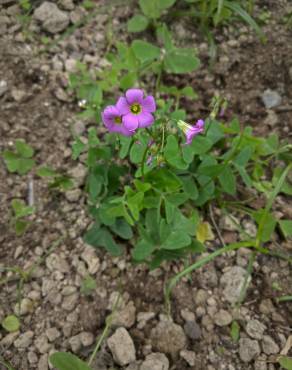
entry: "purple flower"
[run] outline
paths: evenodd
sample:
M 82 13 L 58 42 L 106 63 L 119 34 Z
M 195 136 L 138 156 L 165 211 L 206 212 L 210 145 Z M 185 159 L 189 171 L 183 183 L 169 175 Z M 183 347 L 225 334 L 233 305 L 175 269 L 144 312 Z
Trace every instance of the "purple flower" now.
M 121 134 L 125 136 L 132 136 L 134 133 L 134 131 L 129 130 L 123 125 L 122 120 L 122 115 L 116 106 L 111 105 L 111 106 L 106 107 L 104 111 L 102 113 L 102 119 L 105 125 L 111 133 L 112 132 L 116 132 Z
M 152 114 L 156 109 L 156 105 L 153 96 L 148 96 L 144 98 L 143 90 L 138 89 L 130 89 L 125 93 L 126 97 L 120 97 L 116 105 L 117 109 L 121 112 L 122 116 L 122 122 L 125 128 L 129 131 L 134 131 L 138 128 L 144 128 L 149 126 L 153 124 L 154 118 Z
M 190 125 L 185 122 L 181 120 L 178 121 L 178 125 L 186 135 L 186 141 L 185 145 L 188 145 L 192 143 L 193 138 L 204 130 L 204 121 L 201 119 L 197 121 L 195 125 Z

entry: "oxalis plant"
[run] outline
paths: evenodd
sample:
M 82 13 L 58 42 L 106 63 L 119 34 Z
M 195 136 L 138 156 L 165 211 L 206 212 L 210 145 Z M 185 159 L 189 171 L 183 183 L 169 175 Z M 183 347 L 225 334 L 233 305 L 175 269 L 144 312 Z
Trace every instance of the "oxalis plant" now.
M 78 158 L 88 166 L 88 176 L 85 189 L 88 193 L 88 206 L 93 222 L 83 238 L 96 249 L 102 247 L 113 256 L 120 256 L 128 246 L 134 263 L 146 263 L 150 269 L 158 268 L 164 261 L 183 259 L 185 267 L 165 284 L 165 302 L 169 315 L 171 291 L 178 281 L 224 253 L 244 247 L 254 250 L 248 269 L 251 275 L 252 262 L 257 253 L 274 254 L 291 262 L 288 256 L 269 250 L 265 243 L 269 241 L 275 228 L 279 227 L 285 239 L 291 235 L 291 220 L 276 220 L 271 211 L 273 201 L 279 193 L 291 194 L 291 186 L 287 180 L 291 166 L 291 145 L 286 143 L 280 144 L 275 133 L 264 139 L 253 136 L 251 126 L 241 127 L 236 118 L 228 124 L 223 123 L 220 118 L 226 108 L 227 102 L 218 96 L 214 97 L 210 105 L 210 114 L 206 117 L 196 117 L 195 122 L 188 123 L 181 119 L 184 114 L 175 101 L 158 99 L 146 94 L 142 89 L 131 88 L 113 104 L 105 107 L 101 113 L 101 120 L 107 132 L 100 138 L 95 128 L 89 128 L 87 141 L 78 137 L 73 145 L 73 158 Z M 226 246 L 211 212 L 213 203 L 224 212 L 235 210 L 249 216 L 257 224 L 257 234 L 253 237 L 245 233 L 245 240 Z M 93 353 L 87 363 L 70 353 L 59 352 L 52 355 L 49 360 L 57 369 L 64 370 L 75 368 L 88 370 L 110 329 L 112 315 L 109 315 L 103 332 L 97 340 Z M 210 217 L 222 245 L 216 249 L 207 250 L 205 243 L 210 233 L 210 224 L 204 220 Z M 263 192 L 268 200 L 262 209 L 253 210 L 248 205 Z M 232 337 L 237 337 L 238 325 L 235 321 L 232 326 Z M 283 367 L 288 358 L 279 356 L 278 360 Z M 242 194 L 249 191 L 250 197 L 246 201 Z M 201 257 L 192 262 L 198 254 L 209 251 Z M 117 301 L 113 308 L 113 314 L 118 307 Z

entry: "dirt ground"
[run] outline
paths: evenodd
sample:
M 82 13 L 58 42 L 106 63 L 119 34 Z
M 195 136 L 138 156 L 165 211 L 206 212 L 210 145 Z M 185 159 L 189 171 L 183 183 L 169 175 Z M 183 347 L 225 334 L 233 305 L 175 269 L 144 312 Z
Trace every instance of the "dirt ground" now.
M 233 281 L 241 281 L 246 271 L 250 252 L 244 249 L 221 257 L 179 283 L 172 296 L 173 324 L 166 321 L 163 296 L 164 282 L 182 267 L 181 263 L 169 263 L 151 272 L 143 265 L 135 266 L 131 265 L 129 250 L 120 258 L 112 258 L 100 250 L 94 250 L 83 242 L 82 236 L 91 221 L 87 214 L 85 197 L 81 191 L 86 177 L 84 167 L 71 159 L 72 127 L 82 135 L 94 123 L 89 120 L 81 121 L 76 114 L 79 108 L 72 94 L 66 90 L 71 59 L 85 60 L 91 68 L 97 68 L 104 64 L 103 53 L 106 47 L 105 28 L 109 19 L 107 15 L 99 14 L 89 22 L 61 40 L 46 53 L 41 53 L 40 35 L 46 34 L 38 25 L 30 25 L 31 39 L 18 21 L 19 7 L 12 1 L 1 1 L 0 6 L 0 81 L 5 81 L 7 88 L 0 98 L 0 152 L 12 146 L 15 139 L 24 138 L 36 151 L 35 158 L 38 165 L 46 165 L 71 174 L 78 184 L 75 193 L 53 193 L 48 190 L 47 182 L 34 175 L 20 176 L 8 173 L 2 160 L 0 165 L 0 281 L 7 279 L 0 287 L 0 320 L 17 310 L 19 280 L 14 273 L 4 271 L 5 267 L 19 266 L 25 270 L 41 258 L 41 262 L 21 290 L 21 329 L 12 335 L 0 328 L 0 356 L 11 363 L 16 370 L 48 369 L 48 356 L 55 351 L 70 351 L 83 358 L 87 358 L 93 348 L 95 339 L 101 332 L 117 292 L 122 291 L 122 305 L 115 318 L 112 333 L 117 326 L 126 328 L 134 342 L 137 360 L 123 367 L 116 364 L 105 341 L 92 369 L 119 369 L 138 370 L 151 353 L 163 353 L 170 364 L 152 369 L 235 370 L 279 370 L 276 359 L 292 334 L 292 303 L 278 303 L 276 297 L 280 295 L 292 295 L 292 273 L 288 262 L 269 256 L 258 256 L 254 262 L 252 278 L 243 305 L 238 309 L 232 306 L 229 295 Z M 237 116 L 242 125 L 251 124 L 257 134 L 266 135 L 276 131 L 284 140 L 292 137 L 292 31 L 282 22 L 289 5 L 289 0 L 276 1 L 258 1 L 258 12 L 269 9 L 271 16 L 263 28 L 268 40 L 264 45 L 245 25 L 226 27 L 215 32 L 218 48 L 218 55 L 213 67 L 209 67 L 208 46 L 193 24 L 176 20 L 171 26 L 177 37 L 177 42 L 195 45 L 202 62 L 201 69 L 184 79 L 173 76 L 163 76 L 164 83 L 190 84 L 198 94 L 198 100 L 192 103 L 185 101 L 189 114 L 198 117 L 206 115 L 209 102 L 216 91 L 224 95 L 230 100 L 225 119 Z M 27 199 L 30 182 L 34 183 L 34 202 L 37 212 L 31 217 L 32 225 L 24 236 L 17 238 L 10 226 L 12 198 Z M 131 14 L 131 6 L 116 11 L 113 23 L 116 33 L 125 39 L 126 21 Z M 291 218 L 291 200 L 279 195 L 274 211 L 286 218 Z M 269 89 L 278 93 L 282 100 L 275 108 L 267 109 L 262 100 L 263 93 Z M 80 5 L 61 0 L 60 7 L 73 19 L 84 12 Z M 93 294 L 86 296 L 80 292 L 82 281 L 89 274 L 96 282 L 97 286 Z M 268 247 L 292 253 L 292 243 L 275 238 Z M 223 225 L 222 234 L 226 242 L 239 240 L 238 231 Z M 240 341 L 235 343 L 230 337 L 231 319 L 236 319 L 240 326 Z M 239 215 L 235 215 L 246 229 L 251 230 L 255 226 Z M 209 244 L 210 251 L 221 245 L 217 238 Z M 219 225 L 223 217 L 219 210 L 214 211 Z M 49 250 L 56 241 L 54 250 Z

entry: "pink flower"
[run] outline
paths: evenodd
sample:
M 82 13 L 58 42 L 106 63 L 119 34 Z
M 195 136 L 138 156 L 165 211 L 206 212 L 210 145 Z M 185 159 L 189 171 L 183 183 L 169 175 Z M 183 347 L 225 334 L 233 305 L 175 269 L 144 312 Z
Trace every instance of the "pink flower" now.
M 105 125 L 111 133 L 112 132 L 116 132 L 126 136 L 132 136 L 134 133 L 134 131 L 130 131 L 123 125 L 122 120 L 122 115 L 116 106 L 110 105 L 112 106 L 107 106 L 103 112 L 102 113 L 102 119 Z
M 122 122 L 124 126 L 127 130 L 134 133 L 136 129 L 148 127 L 154 123 L 154 118 L 151 113 L 155 112 L 156 108 L 155 100 L 153 96 L 148 96 L 144 98 L 143 90 L 138 89 L 130 89 L 125 93 L 126 97 L 120 97 L 116 105 L 117 109 L 119 110 L 122 115 Z
M 181 120 L 178 121 L 178 125 L 186 135 L 186 141 L 185 145 L 187 145 L 191 144 L 194 137 L 199 134 L 203 132 L 205 122 L 201 119 L 197 121 L 195 125 L 190 125 L 185 122 Z

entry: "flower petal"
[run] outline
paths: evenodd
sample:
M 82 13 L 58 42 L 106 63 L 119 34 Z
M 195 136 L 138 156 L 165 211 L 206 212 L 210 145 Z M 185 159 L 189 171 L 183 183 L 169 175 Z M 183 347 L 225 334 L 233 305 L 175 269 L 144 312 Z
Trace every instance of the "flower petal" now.
M 152 125 L 154 121 L 154 117 L 149 113 L 145 111 L 143 112 L 144 111 L 137 116 L 139 123 L 139 128 L 144 128 L 149 126 Z
M 143 100 L 143 91 L 140 89 L 128 89 L 126 93 L 126 97 L 127 101 L 129 104 L 138 103 L 142 104 Z
M 128 103 L 126 98 L 124 97 L 120 97 L 117 102 L 116 105 L 117 110 L 119 111 L 121 115 L 128 114 L 130 111 L 130 107 Z
M 150 113 L 155 112 L 156 108 L 156 104 L 153 96 L 147 96 L 144 100 L 143 98 L 142 106 L 143 110 L 145 110 Z
M 122 121 L 125 128 L 130 131 L 135 131 L 138 127 L 139 125 L 137 116 L 130 113 L 128 113 L 122 117 Z
M 119 111 L 117 110 L 115 106 L 109 106 L 105 108 L 105 109 L 102 113 L 102 119 L 106 127 L 110 128 L 114 125 L 114 121 L 115 117 L 119 117 L 120 115 Z
M 204 120 L 200 119 L 196 122 L 195 128 L 196 127 L 200 129 L 203 129 L 205 123 Z

